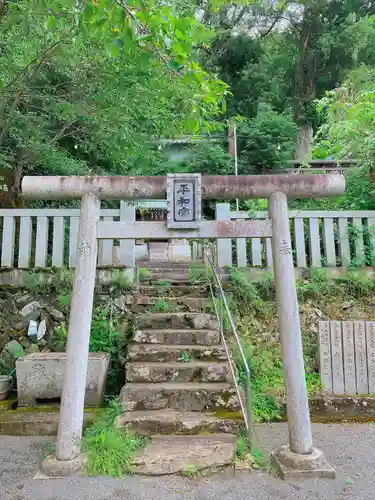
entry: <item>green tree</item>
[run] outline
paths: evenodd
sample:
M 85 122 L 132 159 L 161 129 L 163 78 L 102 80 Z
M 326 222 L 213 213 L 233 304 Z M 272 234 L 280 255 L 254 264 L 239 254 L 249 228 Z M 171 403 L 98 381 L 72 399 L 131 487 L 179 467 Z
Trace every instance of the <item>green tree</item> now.
M 347 177 L 347 191 L 341 202 L 342 207 L 350 209 L 375 209 L 375 93 L 374 85 L 375 77 L 375 69 L 363 66 L 350 73 L 345 82 L 338 88 L 327 93 L 317 104 L 318 111 L 323 115 L 325 122 L 321 127 L 318 134 L 316 149 L 319 154 L 329 155 L 337 159 L 355 159 L 359 165 L 349 170 Z
M 375 43 L 374 19 L 375 3 L 367 0 L 306 0 L 270 2 L 260 0 L 248 4 L 245 9 L 237 8 L 241 15 L 232 16 L 232 11 L 225 11 L 212 20 L 217 24 L 218 34 L 208 53 L 208 67 L 216 67 L 221 77 L 230 87 L 228 111 L 232 117 L 237 114 L 251 118 L 255 116 L 260 102 L 269 103 L 275 111 L 291 113 L 299 129 L 299 138 L 294 156 L 298 159 L 310 157 L 313 132 L 319 125 L 319 118 L 316 113 L 314 101 L 339 85 L 348 72 L 363 63 L 375 64 L 373 48 Z
M 162 136 L 172 136 L 188 131 L 210 130 L 209 118 L 221 113 L 221 106 L 226 90 L 226 85 L 202 69 L 195 60 L 198 47 L 209 43 L 210 33 L 191 13 L 182 14 L 176 6 L 151 1 L 133 1 L 125 3 L 110 1 L 26 0 L 7 3 L 0 20 L 0 162 L 11 189 L 17 190 L 21 177 L 26 173 L 61 175 L 104 173 L 119 174 L 147 174 L 166 161 L 155 141 Z
M 279 113 L 272 109 L 270 105 L 260 103 L 256 117 L 246 121 L 239 126 L 239 148 L 241 153 L 240 160 L 240 174 L 246 174 L 257 173 L 263 174 L 275 167 L 281 167 L 285 166 L 287 161 L 292 159 L 293 152 L 295 147 L 297 135 L 297 127 L 291 115 Z

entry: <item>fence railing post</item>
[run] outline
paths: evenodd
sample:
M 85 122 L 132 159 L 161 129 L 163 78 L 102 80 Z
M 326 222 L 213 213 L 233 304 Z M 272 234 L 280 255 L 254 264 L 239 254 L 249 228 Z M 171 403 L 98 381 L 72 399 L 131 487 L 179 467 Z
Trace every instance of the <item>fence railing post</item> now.
M 130 268 L 135 268 L 135 239 L 129 239 L 127 240 L 120 240 L 120 265 Z M 121 200 L 120 205 L 120 221 L 135 222 L 135 204 L 129 204 Z
M 224 267 L 228 267 L 232 266 L 232 243 L 231 239 L 217 239 L 217 264 L 219 268 Z M 230 221 L 230 203 L 216 203 L 216 221 Z
M 3 233 L 2 238 L 1 261 L 1 266 L 4 267 L 12 268 L 14 264 L 15 244 L 15 217 L 11 216 L 6 216 L 3 220 Z

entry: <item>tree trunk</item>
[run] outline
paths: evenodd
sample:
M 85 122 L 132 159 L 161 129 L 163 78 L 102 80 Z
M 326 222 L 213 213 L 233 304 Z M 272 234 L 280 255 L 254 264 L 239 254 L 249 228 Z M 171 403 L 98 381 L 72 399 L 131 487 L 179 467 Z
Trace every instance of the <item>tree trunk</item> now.
M 312 154 L 313 133 L 313 129 L 310 123 L 306 123 L 299 126 L 299 133 L 297 145 L 294 154 L 294 159 L 300 161 L 306 161 L 311 160 Z

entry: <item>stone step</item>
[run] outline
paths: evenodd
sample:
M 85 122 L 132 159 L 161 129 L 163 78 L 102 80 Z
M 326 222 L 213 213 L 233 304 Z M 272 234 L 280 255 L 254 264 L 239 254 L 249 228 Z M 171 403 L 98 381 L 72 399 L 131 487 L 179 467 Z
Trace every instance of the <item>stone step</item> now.
M 150 281 L 151 280 L 155 281 L 158 280 L 169 281 L 169 280 L 190 282 L 191 273 L 190 273 L 189 269 L 170 269 L 164 268 L 166 269 L 149 269 L 145 272 L 141 272 L 139 275 L 139 280 L 141 283 Z
M 190 472 L 193 474 L 207 472 L 214 472 L 225 467 L 234 467 L 234 463 L 236 451 L 236 436 L 233 434 L 227 434 L 222 433 L 208 436 L 154 436 L 148 445 L 137 453 L 133 463 L 132 472 L 138 474 L 156 476 L 172 474 L 181 474 L 185 475 Z
M 144 311 L 159 312 L 166 310 L 177 312 L 179 311 L 184 312 L 202 312 L 208 307 L 211 302 L 211 300 L 207 298 L 197 297 L 177 297 L 161 296 L 157 297 L 144 295 L 132 294 L 125 295 L 125 304 L 134 312 L 140 312 Z
M 207 345 L 161 344 L 132 344 L 129 349 L 128 354 L 128 358 L 133 362 L 173 362 L 177 362 L 185 359 L 189 359 L 192 361 L 203 361 L 207 362 L 212 361 L 216 362 L 219 361 L 227 361 L 227 356 L 224 348 L 221 344 L 211 345 Z
M 215 410 L 224 409 L 233 411 L 239 409 L 239 403 L 235 388 L 231 383 L 184 383 L 164 382 L 147 384 L 137 383 L 127 383 L 122 390 L 120 396 L 125 411 L 170 409 L 196 411 Z
M 235 434 L 243 424 L 243 418 L 240 412 L 226 413 L 225 418 L 220 418 L 211 413 L 193 412 L 186 411 L 182 412 L 174 410 L 155 410 L 153 411 L 140 411 L 126 412 L 117 418 L 116 425 L 122 428 L 126 428 L 138 434 L 142 435 L 151 436 L 157 434 L 169 434 L 190 435 L 206 433 L 231 433 Z
M 146 283 L 150 281 L 155 281 L 159 280 L 166 281 L 181 281 L 190 283 L 199 282 L 207 282 L 206 268 L 202 267 L 186 268 L 158 268 L 148 269 L 144 271 L 140 271 L 138 275 L 140 283 Z
M 218 324 L 217 320 L 213 315 L 205 313 L 190 313 L 179 312 L 175 313 L 150 313 L 138 314 L 135 319 L 136 329 L 183 329 L 190 328 L 200 330 L 204 329 L 215 330 L 218 328 Z
M 126 378 L 127 382 L 145 383 L 174 382 L 208 382 L 230 382 L 232 379 L 228 362 L 210 362 L 198 361 L 184 362 L 180 361 L 168 362 L 150 362 L 131 362 L 126 364 Z
M 209 292 L 206 284 L 200 285 L 180 285 L 180 282 L 175 282 L 171 283 L 167 281 L 160 281 L 153 285 L 141 285 L 138 292 L 142 295 L 145 295 L 149 297 L 158 297 L 163 296 L 169 297 L 169 296 L 177 298 L 178 297 L 207 297 Z
M 134 335 L 133 342 L 143 344 L 191 345 L 216 345 L 220 343 L 220 333 L 216 330 L 173 329 L 164 330 L 151 329 L 153 330 L 137 330 Z
M 174 262 L 158 261 L 139 261 L 137 265 L 138 269 L 145 269 L 149 270 L 154 269 L 167 269 L 171 270 L 182 269 L 187 269 L 199 267 L 203 267 L 203 263 L 202 260 L 195 260 L 193 261 Z
M 149 286 L 153 287 L 156 286 L 160 286 L 160 282 L 166 283 L 167 282 L 173 287 L 182 286 L 187 287 L 200 286 L 198 287 L 205 286 L 207 289 L 208 285 L 207 280 L 191 281 L 188 278 L 184 279 L 165 279 L 157 277 L 153 278 L 147 277 L 149 278 L 144 278 L 139 280 L 140 282 L 140 286 Z

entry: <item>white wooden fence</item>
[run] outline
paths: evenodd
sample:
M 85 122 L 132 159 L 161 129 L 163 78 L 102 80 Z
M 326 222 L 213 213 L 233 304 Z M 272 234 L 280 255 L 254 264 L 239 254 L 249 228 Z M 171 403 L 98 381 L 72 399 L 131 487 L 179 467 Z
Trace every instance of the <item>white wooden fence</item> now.
M 334 267 L 345 267 L 351 264 L 362 266 L 375 266 L 375 211 L 300 211 L 290 213 L 290 218 L 295 266 L 300 268 L 329 266 Z M 2 268 L 39 268 L 68 266 L 74 268 L 77 248 L 77 238 L 79 219 L 79 209 L 0 209 L 0 262 Z M 220 239 L 217 243 L 217 258 L 219 267 L 230 266 L 272 268 L 272 255 L 271 240 L 267 238 L 235 239 Z M 102 240 L 99 245 L 98 267 L 114 267 L 119 266 L 134 267 L 137 258 L 144 260 L 147 256 L 147 250 L 144 245 L 136 245 L 134 240 Z M 101 209 L 101 219 L 109 221 L 135 221 L 136 206 L 121 202 L 120 209 Z M 250 219 L 249 213 L 231 211 L 229 204 L 224 203 L 216 205 L 216 219 L 221 221 Z M 192 259 L 202 258 L 202 247 L 195 241 L 192 245 Z M 267 212 L 259 212 L 250 216 L 251 218 L 267 219 Z
M 0 251 L 1 268 L 18 268 L 22 269 L 33 268 L 60 267 L 66 266 L 74 268 L 76 259 L 79 218 L 80 213 L 79 209 L 0 209 L 1 246 Z M 135 240 L 122 240 L 118 242 L 111 240 L 103 240 L 99 242 L 98 261 L 98 266 L 121 266 L 134 267 L 135 257 Z M 101 209 L 101 220 L 116 221 L 122 220 L 135 221 L 135 206 L 121 202 L 120 209 Z
M 295 266 L 299 268 L 316 267 L 346 267 L 350 265 L 365 266 L 373 266 L 375 262 L 375 211 L 291 211 L 290 218 L 293 251 Z M 233 241 L 229 239 L 219 240 L 217 246 L 218 264 L 221 268 L 227 266 L 272 268 L 272 255 L 271 240 L 267 238 L 253 238 L 249 240 L 239 238 Z M 230 211 L 230 205 L 226 203 L 216 205 L 216 220 L 241 220 L 250 218 L 247 212 Z M 253 218 L 264 219 L 268 217 L 267 212 L 258 212 L 250 215 Z

